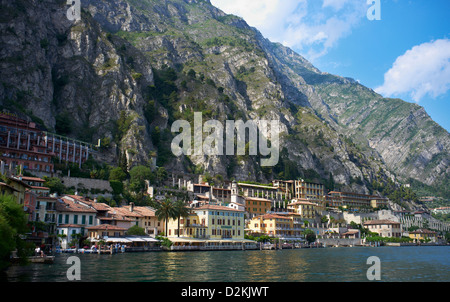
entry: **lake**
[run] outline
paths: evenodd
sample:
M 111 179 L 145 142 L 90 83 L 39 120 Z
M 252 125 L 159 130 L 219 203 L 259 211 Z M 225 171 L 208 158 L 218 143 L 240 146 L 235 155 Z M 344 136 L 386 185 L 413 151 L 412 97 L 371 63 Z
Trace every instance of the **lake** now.
M 182 252 L 127 253 L 111 255 L 83 254 L 57 254 L 54 264 L 33 264 L 26 266 L 13 266 L 7 272 L 7 282 L 67 282 L 67 272 L 73 263 L 67 264 L 67 259 L 73 255 L 80 259 L 80 277 L 82 282 L 368 282 L 367 272 L 373 265 L 366 263 L 369 257 L 376 256 L 380 261 L 380 281 L 391 282 L 450 282 L 450 246 L 413 246 L 411 247 L 361 247 L 281 250 Z

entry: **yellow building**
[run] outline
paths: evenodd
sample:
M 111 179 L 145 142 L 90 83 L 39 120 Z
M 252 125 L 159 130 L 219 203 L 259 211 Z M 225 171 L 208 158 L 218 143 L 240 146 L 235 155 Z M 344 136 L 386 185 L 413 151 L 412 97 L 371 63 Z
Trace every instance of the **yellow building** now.
M 352 192 L 344 192 L 330 191 L 327 197 L 327 201 L 329 206 L 336 207 L 349 207 L 353 208 L 368 207 L 376 208 L 380 207 L 387 206 L 389 200 L 386 198 L 374 195 L 361 194 Z
M 294 213 L 299 214 L 302 218 L 309 219 L 314 219 L 316 216 L 317 211 L 319 207 L 319 205 L 310 201 L 306 199 L 295 199 L 289 204 L 288 205 L 288 210 L 292 210 Z
M 409 232 L 409 237 L 413 239 L 417 242 L 418 241 L 426 241 L 430 240 L 432 242 L 436 242 L 437 240 L 437 234 L 436 232 L 425 229 L 417 229 L 417 230 Z
M 202 206 L 190 209 L 190 213 L 188 217 L 182 218 L 180 220 L 180 231 L 179 236 L 184 237 L 214 240 L 229 239 L 243 240 L 245 224 L 244 219 L 244 211 L 237 210 L 229 207 L 207 204 Z M 168 226 L 168 237 L 178 237 L 178 223 L 177 219 L 170 219 Z
M 296 180 L 295 183 L 295 198 L 300 199 L 307 199 L 322 202 L 324 201 L 325 192 L 323 184 L 315 183 L 310 183 L 306 182 L 303 180 Z
M 88 227 L 86 228 L 88 232 L 88 238 L 91 240 L 95 240 L 102 239 L 110 237 L 117 237 L 124 236 L 126 231 L 126 229 L 113 225 L 103 224 L 101 225 L 94 226 Z
M 13 191 L 13 195 L 14 195 L 16 199 L 18 204 L 24 204 L 25 200 L 26 191 L 31 189 L 31 186 L 26 183 L 19 178 L 13 177 L 8 177 L 6 180 L 6 184 L 13 188 L 16 191 Z
M 266 214 L 264 215 L 257 216 L 251 219 L 247 226 L 248 234 L 259 236 L 260 235 L 267 235 L 271 237 L 285 238 L 290 237 L 299 237 L 302 229 L 294 228 L 294 223 L 293 216 L 289 216 L 277 214 Z
M 363 223 L 363 226 L 369 230 L 371 232 L 377 233 L 382 237 L 396 237 L 400 238 L 402 233 L 401 223 L 393 221 L 387 220 L 370 220 Z

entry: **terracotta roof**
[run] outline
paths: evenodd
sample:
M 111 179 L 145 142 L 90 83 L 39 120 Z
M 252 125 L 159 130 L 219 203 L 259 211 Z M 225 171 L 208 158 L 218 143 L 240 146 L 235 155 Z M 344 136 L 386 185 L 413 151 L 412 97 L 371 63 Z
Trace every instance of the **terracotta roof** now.
M 72 201 L 68 199 L 60 199 L 59 202 L 56 202 L 55 205 L 56 210 L 60 212 L 78 212 L 93 213 L 97 213 L 97 211 L 88 206 Z
M 68 197 L 69 197 L 69 198 L 83 202 L 93 202 L 95 201 L 91 200 L 88 198 L 82 196 L 76 195 L 66 195 L 61 198 Z
M 59 228 L 71 227 L 74 228 L 79 228 L 84 227 L 83 225 L 75 224 L 63 224 L 56 226 Z
M 92 230 L 113 230 L 120 231 L 124 231 L 128 230 L 126 228 L 122 228 L 114 225 L 105 224 L 101 224 L 103 225 L 100 225 L 88 227 L 85 229 Z
M 214 205 L 206 204 L 207 205 L 203 205 L 197 208 L 193 208 L 193 210 L 219 210 L 228 211 L 243 212 L 243 211 L 235 209 L 229 207 L 223 206 Z
M 260 218 L 265 219 L 288 219 L 287 217 L 277 214 L 264 214 L 259 216 L 253 217 L 255 218 L 262 219 Z
M 293 199 L 296 200 L 287 205 L 312 205 L 317 206 L 317 204 L 313 203 L 306 199 Z
M 47 187 L 35 186 L 31 186 L 32 189 L 49 190 L 51 189 Z
M 271 200 L 265 198 L 249 197 L 245 197 L 246 200 L 259 201 L 271 202 Z
M 409 232 L 411 235 L 411 233 L 414 234 L 436 234 L 436 232 L 430 230 L 424 229 L 417 229 L 417 230 Z
M 140 207 L 142 206 L 136 207 L 135 205 L 134 210 L 135 211 L 139 213 L 143 216 L 155 216 L 155 210 L 148 207 Z
M 135 211 L 131 212 L 129 208 L 129 206 L 123 206 L 121 207 L 115 207 L 110 210 L 112 211 L 116 211 L 117 214 L 129 217 L 142 217 L 143 215 Z
M 351 229 L 348 230 L 348 231 L 342 234 L 343 235 L 350 234 L 348 235 L 355 234 L 359 233 L 359 230 Z
M 34 177 L 22 176 L 22 180 L 26 181 L 30 181 L 45 182 L 45 180 L 37 177 Z
M 111 209 L 111 207 L 105 203 L 98 203 L 90 201 L 81 201 L 87 204 L 92 207 L 98 211 L 107 211 Z

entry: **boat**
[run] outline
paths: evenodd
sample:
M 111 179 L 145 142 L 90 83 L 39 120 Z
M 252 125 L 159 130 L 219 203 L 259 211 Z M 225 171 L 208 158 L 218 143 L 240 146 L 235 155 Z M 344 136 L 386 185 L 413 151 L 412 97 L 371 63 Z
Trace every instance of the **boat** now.
M 42 256 L 44 257 L 38 256 L 31 256 L 33 257 L 28 257 L 28 260 L 33 263 L 51 264 L 54 262 L 54 256 Z
M 54 261 L 55 256 L 29 256 L 31 257 L 27 257 L 27 260 L 32 263 L 48 264 L 52 264 Z M 18 257 L 12 257 L 11 260 L 11 262 L 15 263 L 19 263 L 21 259 Z

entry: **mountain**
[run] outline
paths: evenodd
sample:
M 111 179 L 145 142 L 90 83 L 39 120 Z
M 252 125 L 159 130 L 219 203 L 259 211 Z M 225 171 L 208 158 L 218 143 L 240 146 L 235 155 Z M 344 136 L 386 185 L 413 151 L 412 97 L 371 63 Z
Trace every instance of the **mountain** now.
M 396 99 L 386 99 L 353 80 L 322 72 L 291 49 L 270 41 L 240 18 L 226 14 L 205 0 L 81 0 L 81 21 L 70 21 L 66 15 L 68 7 L 65 1 L 1 0 L 1 66 L 0 105 L 4 109 L 27 116 L 49 130 L 91 142 L 102 141 L 101 159 L 114 164 L 126 157 L 128 166 L 148 163 L 153 152 L 157 152 L 159 165 L 171 170 L 193 173 L 208 172 L 213 175 L 265 183 L 275 178 L 302 178 L 325 183 L 327 187 L 368 193 L 374 191 L 374 185 L 391 179 L 403 183 L 414 181 L 437 187 L 448 185 L 450 135 L 430 118 L 422 107 Z M 281 152 L 279 164 L 274 167 L 261 167 L 257 156 L 173 156 L 169 146 L 174 136 L 170 129 L 173 122 L 182 119 L 192 122 L 195 111 L 203 112 L 203 120 L 214 119 L 219 121 L 263 119 L 280 121 L 281 129 L 280 140 Z

